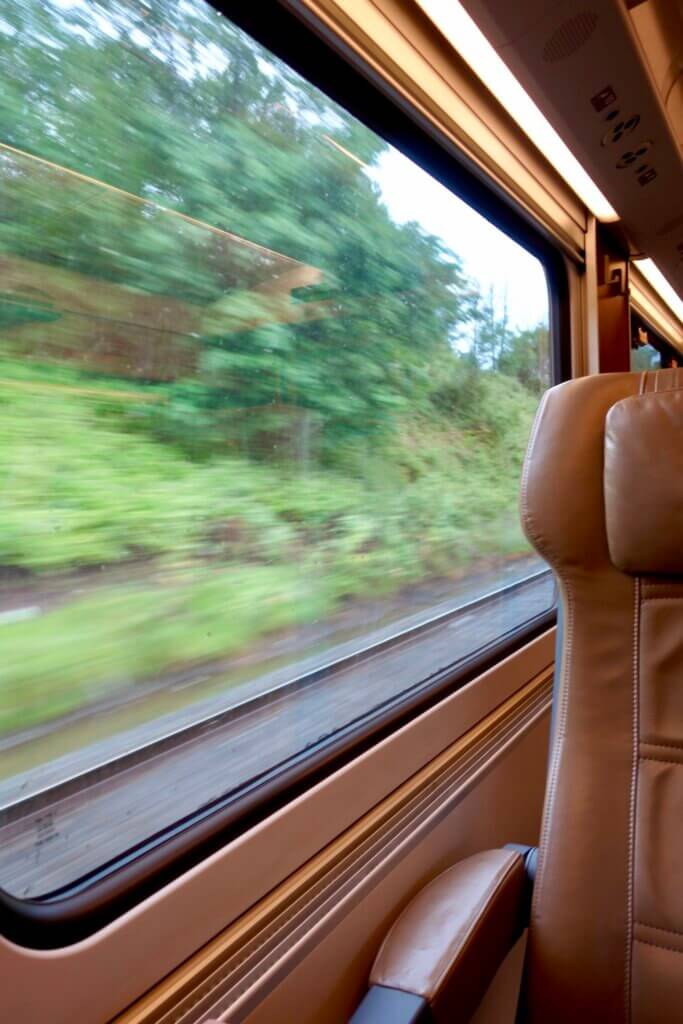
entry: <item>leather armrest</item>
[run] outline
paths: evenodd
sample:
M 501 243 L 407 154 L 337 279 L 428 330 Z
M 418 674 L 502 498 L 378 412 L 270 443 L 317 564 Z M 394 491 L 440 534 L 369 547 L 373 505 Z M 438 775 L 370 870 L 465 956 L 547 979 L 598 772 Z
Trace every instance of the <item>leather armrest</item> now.
M 425 1001 L 429 1008 L 429 1017 L 437 1024 L 456 1024 L 469 1020 L 501 963 L 528 922 L 528 887 L 524 856 L 516 850 L 500 849 L 475 854 L 441 874 L 416 895 L 391 928 L 377 956 L 370 975 L 370 985 L 408 993 Z

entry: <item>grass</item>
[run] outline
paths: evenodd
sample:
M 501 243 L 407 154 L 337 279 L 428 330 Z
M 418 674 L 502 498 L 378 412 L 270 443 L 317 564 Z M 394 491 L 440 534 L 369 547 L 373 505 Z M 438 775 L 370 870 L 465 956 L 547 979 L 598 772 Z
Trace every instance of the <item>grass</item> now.
M 75 370 L 21 367 L 10 363 L 0 371 L 0 379 L 23 385 L 0 387 L 0 565 L 27 574 L 22 584 L 40 596 L 42 586 L 59 578 L 66 599 L 31 621 L 6 623 L 0 627 L 3 656 L 0 668 L 0 732 L 22 729 L 167 672 L 241 652 L 257 644 L 263 635 L 327 617 L 351 598 L 387 595 L 423 579 L 462 575 L 486 559 L 516 555 L 528 550 L 516 518 L 518 471 L 536 400 L 521 388 L 490 374 L 480 389 L 477 409 L 461 416 L 416 414 L 383 441 L 338 450 L 333 466 L 312 468 L 295 463 L 268 463 L 221 452 L 200 462 L 144 431 L 129 400 L 136 387 L 89 379 L 86 388 Z M 78 572 L 99 566 L 102 584 L 85 586 Z

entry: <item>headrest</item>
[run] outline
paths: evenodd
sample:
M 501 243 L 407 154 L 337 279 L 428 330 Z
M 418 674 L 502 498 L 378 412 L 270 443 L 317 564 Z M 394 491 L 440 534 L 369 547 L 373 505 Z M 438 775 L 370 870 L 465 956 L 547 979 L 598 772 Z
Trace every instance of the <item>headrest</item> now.
M 607 535 L 610 557 L 614 565 L 624 572 L 641 575 L 656 574 L 683 574 L 683 390 L 671 390 L 660 393 L 645 393 L 626 398 L 616 403 L 607 413 L 605 437 L 604 485 Z
M 599 374 L 575 379 L 550 389 L 542 400 L 531 437 L 523 471 L 521 502 L 522 522 L 530 542 L 564 581 L 589 577 L 596 573 L 683 574 L 683 370 L 665 370 L 642 373 Z

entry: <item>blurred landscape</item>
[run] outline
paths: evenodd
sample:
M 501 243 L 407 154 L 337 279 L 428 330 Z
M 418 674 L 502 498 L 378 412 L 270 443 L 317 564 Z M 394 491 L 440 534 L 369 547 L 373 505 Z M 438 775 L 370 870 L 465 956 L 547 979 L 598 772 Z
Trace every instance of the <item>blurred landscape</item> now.
M 331 617 L 354 601 L 388 597 L 429 581 L 456 580 L 530 554 L 518 524 L 517 499 L 522 458 L 534 411 L 551 375 L 547 323 L 511 325 L 504 307 L 464 273 L 461 257 L 415 223 L 395 223 L 370 172 L 388 145 L 203 3 L 8 0 L 0 16 L 0 57 L 13 68 L 0 90 L 0 731 L 20 731 L 176 671 L 256 650 L 263 638 Z

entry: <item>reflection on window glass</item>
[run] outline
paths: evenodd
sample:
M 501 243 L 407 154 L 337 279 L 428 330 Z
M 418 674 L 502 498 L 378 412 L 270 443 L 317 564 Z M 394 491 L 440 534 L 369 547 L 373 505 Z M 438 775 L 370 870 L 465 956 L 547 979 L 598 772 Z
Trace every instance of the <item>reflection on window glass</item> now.
M 640 323 L 634 320 L 631 325 L 631 348 L 630 369 L 637 372 L 662 368 L 663 364 L 662 355 L 658 348 L 651 344 L 650 331 Z
M 257 777 L 524 623 L 551 605 L 552 587 L 519 531 L 517 497 L 521 460 L 538 398 L 550 380 L 547 287 L 540 263 L 205 3 L 167 0 L 6 0 L 0 19 L 0 52 L 13 71 L 0 84 L 0 647 L 0 885 L 23 897 L 59 890 L 164 827 Z M 250 699 L 275 690 L 279 700 L 250 712 Z M 472 601 L 503 588 L 503 593 L 468 611 Z
M 661 368 L 662 362 L 661 354 L 657 349 L 646 343 L 640 345 L 636 348 L 632 348 L 631 353 L 631 369 L 639 372 L 645 370 L 657 369 Z

